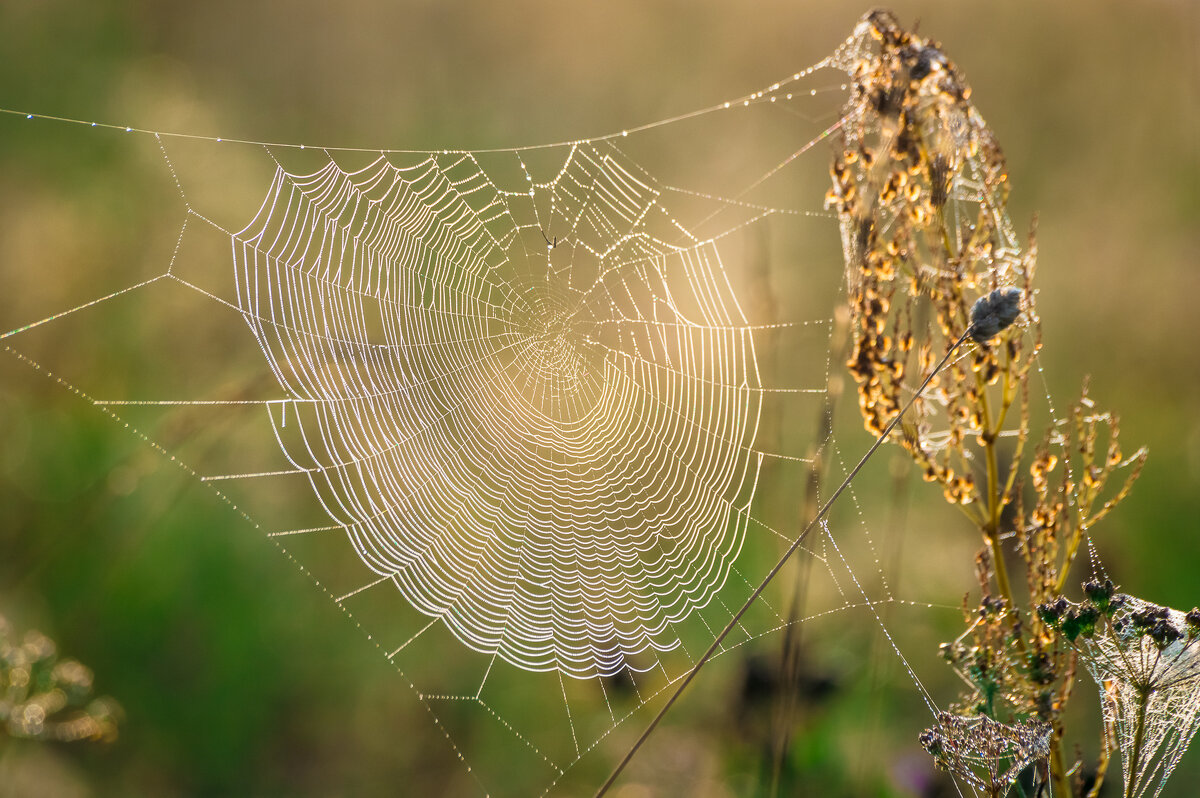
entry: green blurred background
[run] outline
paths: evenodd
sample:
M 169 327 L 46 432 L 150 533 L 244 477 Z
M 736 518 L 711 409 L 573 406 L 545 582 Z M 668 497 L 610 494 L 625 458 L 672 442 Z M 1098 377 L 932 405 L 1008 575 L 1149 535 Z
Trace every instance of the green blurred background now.
M 178 468 L 77 396 L 6 351 L 0 366 L 0 609 L 18 627 L 38 627 L 95 670 L 98 688 L 125 706 L 122 736 L 113 746 L 11 745 L 0 754 L 0 795 L 468 795 L 480 793 L 413 692 L 337 607 L 242 518 Z M 253 140 L 415 148 L 496 147 L 573 139 L 666 118 L 752 91 L 822 58 L 846 36 L 865 7 L 811 2 L 523 2 L 478 4 L 298 1 L 181 3 L 6 0 L 0 7 L 0 106 L 45 114 Z M 1089 373 L 1093 398 L 1121 414 L 1125 448 L 1147 444 L 1152 457 L 1131 498 L 1097 532 L 1102 555 L 1126 591 L 1185 610 L 1200 602 L 1200 316 L 1195 309 L 1200 283 L 1200 13 L 1194 2 L 902 2 L 891 8 L 938 41 L 959 65 L 1008 157 L 1018 229 L 1039 213 L 1039 273 L 1048 389 L 1063 408 Z M 0 117 L 0 330 L 11 329 L 160 269 L 177 236 L 181 214 L 155 148 L 52 124 Z M 925 711 L 866 615 L 813 624 L 811 705 L 802 710 L 792 758 L 796 795 L 920 795 L 923 767 L 912 716 Z M 622 795 L 751 795 L 762 790 L 761 698 L 757 659 L 728 657 L 698 683 L 676 717 L 632 767 Z M 974 539 L 918 482 L 908 489 L 902 527 L 885 454 L 856 492 L 895 590 L 918 584 L 952 606 L 971 588 Z M 3 342 L 98 396 L 145 395 L 166 365 L 147 357 L 143 340 L 154 331 L 141 308 L 99 330 L 65 324 Z M 762 174 L 791 132 L 785 118 L 750 118 L 656 130 L 639 154 L 643 162 L 684 185 L 721 192 Z M 830 299 L 841 268 L 835 226 L 815 227 L 800 271 L 785 245 L 760 244 L 768 288 L 784 317 L 814 285 L 809 310 Z M 939 702 L 954 698 L 953 675 L 936 660 L 936 643 L 955 633 L 953 611 L 890 617 L 908 636 L 902 646 Z M 775 204 L 818 209 L 829 152 L 820 146 L 773 187 Z M 841 447 L 850 460 L 869 443 L 854 419 L 842 412 Z M 484 783 L 496 795 L 522 794 L 525 784 L 498 764 Z M 1189 795 L 1200 774 L 1194 752 L 1166 794 Z M 487 736 L 449 718 L 456 743 L 485 747 Z M 206 429 L 178 425 L 162 436 L 207 444 Z M 223 176 L 211 176 L 197 197 L 216 207 Z M 580 795 L 611 760 L 581 766 Z M 103 367 L 88 356 L 83 333 L 103 341 Z M 238 185 L 236 219 L 261 196 Z M 1077 703 L 1095 715 L 1086 679 Z M 795 147 L 820 130 L 799 125 Z M 218 364 L 225 340 L 205 341 Z M 513 718 L 536 723 L 533 702 Z

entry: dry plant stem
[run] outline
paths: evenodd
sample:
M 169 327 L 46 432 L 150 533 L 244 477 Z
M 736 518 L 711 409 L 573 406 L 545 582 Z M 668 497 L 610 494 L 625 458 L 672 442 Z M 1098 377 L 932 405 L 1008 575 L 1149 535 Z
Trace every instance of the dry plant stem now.
M 1015 606 L 999 537 L 1000 519 L 1002 508 L 996 444 L 998 426 L 993 429 L 987 399 L 986 386 L 982 386 L 980 393 L 980 402 L 983 412 L 984 430 L 984 443 L 987 474 L 988 507 L 987 524 L 984 529 L 984 538 L 990 549 L 998 588 L 1001 596 L 1010 607 Z M 1002 412 L 998 424 L 1002 422 L 1004 413 Z
M 1065 798 L 1073 795 L 1062 752 L 1062 729 L 1058 720 L 1054 720 L 1049 746 L 1049 756 L 1050 774 L 1054 784 L 1054 794 Z M 1060 705 L 1065 706 L 1074 680 L 1074 667 L 1065 678 L 1060 695 Z
M 1083 524 L 1076 524 L 1068 543 L 1062 566 L 1055 586 L 1057 593 L 1061 594 L 1064 590 L 1067 578 L 1081 542 L 1086 528 Z
M 1063 593 L 1070 570 L 1078 551 L 1084 535 L 1088 528 L 1088 524 L 1082 521 L 1076 524 L 1068 541 L 1066 551 L 1056 585 L 1056 593 Z
M 770 782 L 768 797 L 775 798 L 779 795 L 779 790 L 783 769 L 791 739 L 790 731 L 794 722 L 797 703 L 796 684 L 800 652 L 800 640 L 798 630 L 795 636 L 785 635 L 784 651 L 781 666 L 781 673 L 786 685 L 775 720 Z M 800 617 L 801 599 L 801 591 L 806 583 L 805 576 L 808 570 L 808 561 L 804 561 L 801 567 L 801 574 L 797 579 L 788 630 L 796 629 L 794 621 Z
M 892 592 L 898 594 L 900 589 L 901 567 L 910 496 L 910 460 L 902 450 L 894 453 L 890 466 L 891 474 L 890 516 L 887 523 L 886 539 L 891 548 L 886 557 L 885 573 Z M 862 748 L 857 781 L 852 789 L 853 794 L 868 794 L 868 766 L 877 756 L 885 698 L 882 686 L 888 675 L 884 660 L 893 653 L 877 635 L 872 642 L 869 658 L 870 681 L 868 685 L 868 695 L 875 696 L 869 711 L 870 722 Z M 885 604 L 878 612 L 884 626 L 891 626 L 893 605 Z
M 1070 775 L 1063 760 L 1061 745 L 1062 737 L 1061 719 L 1055 719 L 1050 742 L 1050 770 L 1055 786 L 1056 793 L 1065 796 L 1075 795 L 1070 786 Z M 1078 660 L 1076 651 L 1072 650 L 1069 656 L 1069 664 L 1063 679 L 1058 695 L 1058 705 L 1064 707 L 1068 704 L 1072 693 L 1077 671 Z M 1103 779 L 1103 769 L 1097 777 L 1097 791 Z
M 1137 717 L 1136 722 L 1134 743 L 1131 751 L 1124 793 L 1127 798 L 1135 794 L 1136 785 L 1139 777 L 1140 755 L 1144 740 L 1147 710 L 1149 698 L 1149 691 L 1140 691 Z
M 983 413 L 984 429 L 983 437 L 987 472 L 987 522 L 983 529 L 984 538 L 991 554 L 998 591 L 1010 607 L 1016 607 L 999 538 L 1001 517 L 1007 495 L 1012 486 L 1016 468 L 1011 469 L 1003 487 L 1000 483 L 998 463 L 997 440 L 1012 402 L 1010 395 L 1010 383 L 1011 367 L 1004 368 L 1004 385 L 1002 391 L 1002 403 L 997 419 L 992 422 L 986 386 L 980 386 L 980 402 Z M 1061 748 L 1061 733 L 1056 727 L 1050 741 L 1050 771 L 1056 795 L 1067 796 L 1072 795 Z M 1023 433 L 1018 443 L 1018 451 L 1014 459 L 1019 462 L 1024 438 Z M 1022 636 L 1017 642 L 1021 648 L 1025 649 L 1025 640 Z M 1071 551 L 1079 545 L 1077 539 Z M 1064 685 L 1064 690 L 1070 689 L 1068 685 Z
M 783 555 L 690 670 L 663 706 L 595 794 L 595 798 L 602 798 L 609 790 L 621 773 L 676 701 L 702 668 L 716 652 L 724 640 L 773 579 L 786 564 L 811 532 L 823 519 L 832 506 L 867 462 L 885 441 L 907 411 L 923 393 L 929 384 L 968 338 L 973 328 L 969 327 L 961 335 L 904 406 L 891 420 L 864 455 L 798 536 L 790 545 Z
M 1116 733 L 1112 718 L 1105 718 L 1101 739 L 1102 745 L 1096 768 L 1094 783 L 1086 798 L 1099 798 L 1107 776 L 1108 769 L 1115 751 L 1115 739 Z M 1077 652 L 1072 651 L 1072 669 L 1077 660 Z
M 1066 545 L 1066 549 L 1055 587 L 1057 593 L 1062 594 L 1066 585 L 1066 581 L 1084 535 L 1088 527 L 1087 520 L 1081 511 L 1079 521 L 1073 525 L 1073 529 Z
M 1018 425 L 1018 435 L 1011 461 L 1014 465 L 1010 469 L 1004 485 L 1001 501 L 1004 507 L 1013 501 L 1013 491 L 1018 471 L 1018 465 L 1021 461 L 1028 435 L 1029 426 L 1026 422 Z M 1010 360 L 1006 365 L 1004 372 L 1005 385 L 1004 389 L 1005 405 L 1001 417 L 996 426 L 997 431 L 1002 429 L 1004 419 L 1015 395 L 1010 397 L 1012 364 Z M 1020 380 L 1022 406 L 1021 411 L 1021 419 L 1027 419 L 1029 415 L 1027 383 Z
M 1061 738 L 1057 727 L 1051 735 L 1050 746 L 1050 766 L 1051 778 L 1054 783 L 1054 794 L 1066 797 L 1072 796 L 1072 792 L 1063 761 L 1061 749 Z
M 1000 523 L 1004 504 L 1003 498 L 1012 484 L 1011 473 L 1006 482 L 1008 487 L 1002 488 L 1000 483 L 996 442 L 1011 403 L 1008 396 L 1009 369 L 1005 369 L 1004 402 L 993 427 L 987 400 L 986 386 L 981 386 L 980 395 L 985 430 L 984 445 L 987 470 L 988 521 L 983 531 L 985 540 L 990 550 L 998 591 L 1009 607 L 1016 607 L 999 538 Z M 1056 728 L 1050 740 L 1050 764 L 1051 778 L 1055 781 L 1055 793 L 1066 797 L 1071 794 L 1061 751 L 1061 736 Z M 1025 649 L 1025 642 L 1023 636 L 1017 640 L 1021 648 Z
M 811 566 L 810 559 L 798 560 L 798 571 L 792 583 L 792 594 L 784 636 L 780 667 L 784 688 L 773 720 L 772 735 L 773 745 L 769 797 L 775 798 L 778 794 L 789 747 L 798 703 L 798 684 L 801 667 L 801 633 L 803 628 L 798 622 L 803 614 L 803 607 L 809 584 L 807 577 Z M 827 477 L 828 450 L 832 441 L 835 410 L 844 392 L 841 378 L 830 375 L 827 381 L 827 398 L 818 416 L 815 442 L 810 451 L 810 463 L 800 518 L 801 527 L 808 525 L 819 511 L 821 489 Z M 850 320 L 849 307 L 842 307 L 835 311 L 830 350 L 844 359 Z
M 808 584 L 807 577 L 810 561 L 804 560 L 799 562 L 800 570 L 793 585 L 793 593 L 788 616 L 788 625 L 785 631 L 780 670 L 785 685 L 775 720 L 770 788 L 768 794 L 772 798 L 778 795 L 783 768 L 790 742 L 798 700 L 797 689 L 801 652 L 801 628 L 795 623 L 802 616 L 803 601 Z M 803 507 L 803 519 L 806 526 L 818 511 L 824 449 L 832 432 L 831 407 L 822 412 L 822 442 L 820 448 L 813 452 L 812 461 Z
M 788 632 L 796 630 L 794 634 L 785 634 L 784 648 L 781 666 L 781 673 L 785 686 L 773 727 L 771 778 L 768 795 L 772 798 L 778 796 L 783 769 L 791 739 L 790 733 L 794 723 L 798 698 L 796 690 L 801 644 L 798 627 L 794 622 L 801 617 L 802 592 L 807 584 L 808 560 L 801 562 L 801 574 L 797 577 L 789 619 Z M 810 519 L 815 511 L 815 503 L 812 511 L 805 514 Z
M 1109 763 L 1111 760 L 1111 752 L 1106 748 L 1102 753 L 1097 765 L 1097 769 L 1094 783 L 1086 798 L 1099 798 L 1103 787 Z

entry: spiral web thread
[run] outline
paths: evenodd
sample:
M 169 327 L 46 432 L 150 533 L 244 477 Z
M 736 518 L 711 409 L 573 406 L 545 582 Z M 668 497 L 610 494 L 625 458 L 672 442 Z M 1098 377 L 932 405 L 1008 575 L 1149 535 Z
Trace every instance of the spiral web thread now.
M 306 481 L 322 510 L 305 524 L 280 524 L 270 514 L 242 511 L 359 623 L 406 679 L 484 793 L 496 777 L 456 743 L 455 706 L 476 708 L 513 750 L 537 764 L 514 791 L 548 790 L 624 722 L 679 681 L 766 570 L 743 555 L 752 534 L 786 546 L 790 535 L 754 511 L 764 470 L 809 467 L 805 456 L 767 451 L 759 438 L 768 402 L 802 402 L 814 419 L 826 402 L 831 318 L 755 323 L 735 296 L 724 240 L 766 218 L 804 213 L 663 186 L 617 146 L 630 133 L 709 113 L 787 102 L 831 87 L 800 89 L 820 69 L 849 72 L 871 47 L 862 26 L 832 56 L 765 89 L 700 111 L 609 136 L 541 147 L 469 152 L 352 151 L 182 136 L 129 127 L 120 130 L 151 135 L 163 155 L 187 214 L 167 271 L 0 335 L 8 339 L 152 291 L 177 290 L 241 317 L 272 374 L 270 398 L 97 398 L 58 375 L 59 381 L 127 426 L 142 411 L 191 407 L 226 421 L 242 410 L 267 411 L 271 436 L 286 466 L 234 471 L 192 459 L 184 466 L 231 504 L 251 504 L 264 482 Z M 829 585 L 827 602 L 785 619 L 765 596 L 720 649 L 725 653 L 792 624 L 865 607 L 882 624 L 876 604 L 893 601 L 869 535 L 861 547 L 884 589 L 874 598 L 826 525 L 824 538 L 801 550 Z M 193 145 L 226 147 L 241 143 L 276 166 L 265 198 L 250 223 L 225 224 L 195 206 L 184 169 Z M 798 383 L 778 387 L 763 378 L 756 341 L 782 332 L 817 340 L 822 359 L 800 364 Z M 205 275 L 187 274 L 191 246 L 216 234 L 234 263 L 204 260 Z M 521 717 L 525 683 L 539 696 L 562 694 L 561 716 Z M 749 186 L 762 184 L 842 124 L 837 121 Z M 464 654 L 429 662 L 438 635 L 449 636 Z M 701 207 L 683 219 L 675 204 Z M 493 768 L 511 775 L 516 758 Z M 50 373 L 6 343 L 8 352 Z

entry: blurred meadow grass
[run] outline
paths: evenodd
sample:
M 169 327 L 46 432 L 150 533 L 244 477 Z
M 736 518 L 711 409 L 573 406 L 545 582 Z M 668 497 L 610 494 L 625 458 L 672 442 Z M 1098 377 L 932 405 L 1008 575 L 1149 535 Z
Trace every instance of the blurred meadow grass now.
M 98 691 L 115 697 L 126 710 L 120 739 L 112 745 L 11 749 L 8 763 L 46 795 L 467 795 L 479 792 L 407 686 L 335 606 L 240 517 L 162 456 L 8 352 L 0 364 L 0 609 L 15 625 L 40 628 L 95 672 Z M 573 139 L 670 117 L 756 89 L 828 55 L 866 8 L 821 3 L 594 3 L 274 2 L 175 4 L 9 0 L 0 7 L 0 106 L 46 114 L 253 140 L 415 148 L 498 147 Z M 1121 414 L 1123 441 L 1151 448 L 1150 462 L 1128 501 L 1096 531 L 1100 554 L 1123 588 L 1152 600 L 1187 609 L 1200 601 L 1198 518 L 1200 502 L 1200 315 L 1193 310 L 1200 285 L 1200 13 L 1192 2 L 1086 3 L 896 2 L 892 10 L 940 42 L 960 67 L 1009 160 L 1013 221 L 1022 229 L 1037 212 L 1045 382 L 1062 408 L 1090 373 L 1092 396 Z M 178 233 L 179 210 L 160 159 L 113 136 L 85 137 L 70 127 L 5 117 L 0 123 L 0 327 L 9 330 L 161 267 Z M 856 630 L 836 620 L 812 625 L 811 656 L 838 687 L 832 700 L 805 717 L 792 754 L 808 794 L 903 795 L 904 751 L 917 758 L 920 704 L 873 629 Z M 717 662 L 628 774 L 627 793 L 741 795 L 760 789 L 761 754 L 751 696 L 737 693 L 739 662 Z M 886 449 L 858 485 L 861 509 L 896 593 L 917 585 L 953 606 L 971 587 L 975 539 L 936 496 L 911 479 L 900 529 Z M 149 361 L 141 342 L 172 309 L 137 305 L 102 330 L 67 323 L 4 342 L 35 360 L 59 365 L 90 390 L 129 395 L 159 370 L 187 366 Z M 739 119 L 665 127 L 647 138 L 644 163 L 685 185 L 717 191 L 747 183 L 755 148 L 778 149 L 786 124 Z M 842 269 L 835 224 L 814 227 L 802 253 L 766 243 L 760 301 L 782 319 L 831 296 Z M 950 700 L 953 674 L 937 660 L 936 648 L 957 619 L 895 608 L 888 620 L 936 698 Z M 818 208 L 827 187 L 828 149 L 819 146 L 802 158 L 778 205 Z M 849 461 L 870 443 L 852 412 L 841 412 L 837 439 Z M 1200 774 L 1195 754 L 1186 757 L 1168 794 L 1184 795 Z M 230 341 L 192 341 L 194 356 L 220 367 Z M 97 372 L 86 352 L 99 345 L 124 370 Z M 519 776 L 495 792 L 519 795 Z M 484 752 L 481 770 L 503 773 Z

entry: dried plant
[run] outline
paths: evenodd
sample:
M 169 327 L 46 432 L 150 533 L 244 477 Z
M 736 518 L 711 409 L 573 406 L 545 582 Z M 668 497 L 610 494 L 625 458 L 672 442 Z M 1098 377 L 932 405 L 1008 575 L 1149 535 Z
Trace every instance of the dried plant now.
M 921 734 L 920 742 L 938 764 L 992 798 L 1005 795 L 1023 771 L 1032 763 L 1045 760 L 1048 754 L 1051 729 L 1049 724 L 1033 719 L 1014 725 L 1002 724 L 985 715 L 960 715 L 944 712 L 939 714 L 936 724 Z
M 83 740 L 110 741 L 116 738 L 119 707 L 111 698 L 92 698 L 93 676 L 89 669 L 77 661 L 58 658 L 55 643 L 43 634 L 30 630 L 18 642 L 6 620 L 0 615 L 0 732 L 9 738 L 69 742 Z
M 1043 754 L 1055 796 L 1077 795 L 1083 786 L 1063 761 L 1063 712 L 1072 693 L 1079 656 L 1099 682 L 1108 685 L 1104 714 L 1122 741 L 1128 795 L 1137 795 L 1148 777 L 1151 735 L 1136 733 L 1136 708 L 1163 694 L 1118 675 L 1129 646 L 1074 646 L 1060 627 L 1047 622 L 1032 609 L 1058 599 L 1089 531 L 1125 497 L 1145 462 L 1146 451 L 1122 454 L 1117 417 L 1097 411 L 1086 386 L 1065 419 L 1055 422 L 1032 454 L 1026 451 L 1032 424 L 1029 381 L 1043 343 L 1033 281 L 1037 243 L 1032 230 L 1023 247 L 1008 216 L 1009 176 L 999 144 L 970 100 L 971 91 L 938 44 L 903 29 L 888 11 L 867 14 L 855 34 L 852 97 L 845 111 L 827 202 L 839 215 L 853 322 L 853 344 L 848 366 L 856 381 L 859 407 L 867 430 L 879 437 L 927 379 L 930 386 L 901 420 L 898 442 L 948 502 L 962 510 L 984 543 L 976 559 L 980 588 L 979 604 L 966 607 L 966 631 L 941 651 L 966 684 L 954 711 L 921 738 L 944 766 L 992 796 L 1006 794 L 1012 779 L 967 777 L 948 753 L 971 725 L 1008 730 L 1028 721 L 1048 730 Z M 1024 586 L 1009 578 L 1010 565 L 1024 567 Z M 1107 747 L 1101 746 L 1099 773 L 1107 767 Z M 1181 688 L 1196 702 L 1195 684 Z M 1171 767 L 1156 764 L 1164 779 Z M 952 360 L 938 372 L 943 356 Z
M 1121 752 L 1124 775 L 1124 796 L 1143 796 L 1153 787 L 1157 796 L 1200 726 L 1200 609 L 1185 613 L 1122 594 L 1116 594 L 1112 582 L 1093 580 L 1083 585 L 1087 599 L 1077 605 L 1061 597 L 1038 608 L 1040 619 L 1072 644 L 1100 689 L 1108 746 Z

